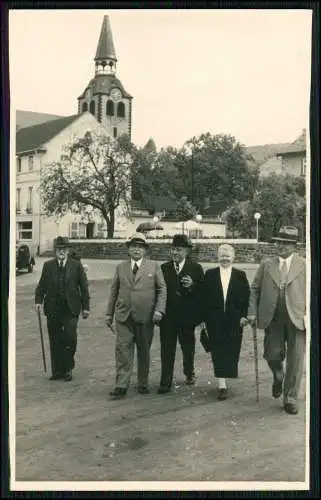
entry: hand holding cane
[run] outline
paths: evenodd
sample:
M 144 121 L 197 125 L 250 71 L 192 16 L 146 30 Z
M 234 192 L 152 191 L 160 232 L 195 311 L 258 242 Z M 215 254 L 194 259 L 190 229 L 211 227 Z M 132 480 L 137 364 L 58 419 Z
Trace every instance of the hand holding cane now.
M 44 344 L 43 334 L 41 317 L 40 304 L 36 304 L 36 308 L 38 317 L 38 321 L 40 334 L 41 343 L 43 362 L 44 371 L 45 373 L 47 372 L 46 363 L 45 353 Z

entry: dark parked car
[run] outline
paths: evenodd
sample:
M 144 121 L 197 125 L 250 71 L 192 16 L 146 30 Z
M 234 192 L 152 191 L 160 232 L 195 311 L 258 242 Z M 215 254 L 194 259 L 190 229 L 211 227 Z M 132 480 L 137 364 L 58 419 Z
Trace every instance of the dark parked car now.
M 27 269 L 29 273 L 31 273 L 35 264 L 35 259 L 33 255 L 31 253 L 29 246 L 25 244 L 17 244 L 16 247 L 16 270 L 18 270 Z

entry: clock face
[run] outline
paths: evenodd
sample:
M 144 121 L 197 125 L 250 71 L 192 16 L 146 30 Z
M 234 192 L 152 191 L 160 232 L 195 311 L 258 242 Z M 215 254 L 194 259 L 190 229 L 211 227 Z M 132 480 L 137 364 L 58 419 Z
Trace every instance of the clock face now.
M 112 99 L 115 101 L 119 101 L 121 99 L 122 95 L 120 90 L 116 88 L 114 88 L 113 90 L 112 88 L 111 95 L 110 93 Z

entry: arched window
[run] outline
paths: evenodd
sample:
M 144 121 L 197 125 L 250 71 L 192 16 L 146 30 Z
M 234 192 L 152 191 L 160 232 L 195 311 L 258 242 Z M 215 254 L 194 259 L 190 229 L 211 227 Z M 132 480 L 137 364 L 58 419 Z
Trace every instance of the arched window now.
M 123 118 L 125 117 L 125 106 L 123 102 L 119 102 L 117 106 L 117 116 Z
M 109 116 L 114 116 L 114 104 L 112 100 L 108 100 L 106 106 L 106 115 Z
M 91 101 L 90 104 L 90 113 L 94 115 L 95 113 L 95 101 Z
M 84 102 L 82 106 L 82 112 L 87 112 L 88 110 L 88 106 L 87 102 Z

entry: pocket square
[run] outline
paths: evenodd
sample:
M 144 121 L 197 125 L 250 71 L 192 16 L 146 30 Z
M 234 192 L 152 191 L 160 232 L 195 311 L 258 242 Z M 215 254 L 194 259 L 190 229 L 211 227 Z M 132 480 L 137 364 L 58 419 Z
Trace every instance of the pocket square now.
M 206 328 L 202 328 L 200 335 L 200 341 L 206 353 L 210 352 L 210 344 L 208 335 L 205 329 Z

